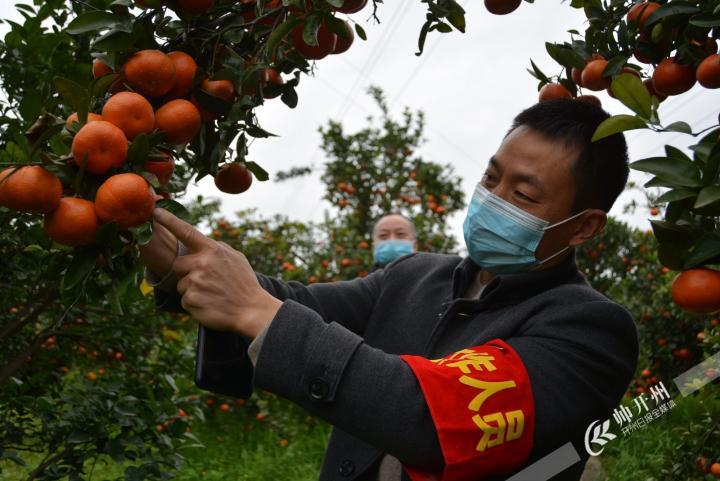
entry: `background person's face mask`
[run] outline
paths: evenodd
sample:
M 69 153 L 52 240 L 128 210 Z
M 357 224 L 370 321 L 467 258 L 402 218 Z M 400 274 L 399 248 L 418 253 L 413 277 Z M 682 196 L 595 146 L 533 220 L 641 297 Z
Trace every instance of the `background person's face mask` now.
M 522 272 L 537 267 L 569 249 L 570 245 L 542 260 L 536 259 L 535 252 L 546 230 L 571 220 L 584 213 L 587 209 L 552 225 L 547 221 L 534 216 L 493 194 L 479 182 L 469 206 L 463 226 L 464 236 L 469 255 L 477 265 L 493 274 L 508 274 Z
M 387 239 L 389 240 L 376 241 L 374 251 L 374 257 L 376 262 L 382 266 L 384 266 L 396 259 L 402 256 L 413 252 L 413 241 L 404 239 Z

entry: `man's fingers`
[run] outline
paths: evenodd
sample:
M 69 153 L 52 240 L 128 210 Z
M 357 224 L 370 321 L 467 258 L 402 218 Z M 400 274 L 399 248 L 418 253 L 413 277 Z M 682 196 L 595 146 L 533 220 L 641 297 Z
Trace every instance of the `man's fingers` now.
M 160 208 L 156 208 L 153 213 L 155 221 L 167 229 L 192 252 L 196 252 L 210 245 L 212 241 L 205 236 L 191 225 L 164 209 Z
M 195 258 L 193 254 L 182 256 L 176 258 L 172 266 L 172 270 L 176 275 L 181 280 L 190 273 L 193 269 Z

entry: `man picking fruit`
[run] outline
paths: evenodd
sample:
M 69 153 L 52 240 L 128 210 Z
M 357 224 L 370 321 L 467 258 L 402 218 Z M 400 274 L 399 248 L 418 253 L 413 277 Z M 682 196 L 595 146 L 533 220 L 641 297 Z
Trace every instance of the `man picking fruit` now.
M 620 400 L 635 370 L 638 352 L 637 330 L 628 311 L 590 287 L 575 264 L 575 248 L 602 233 L 608 212 L 628 180 L 627 149 L 622 133 L 591 143 L 591 136 L 608 114 L 592 104 L 564 99 L 540 103 L 518 114 L 475 189 L 463 225 L 468 257 L 418 252 L 402 256 L 365 277 L 347 281 L 304 285 L 256 274 L 243 254 L 207 237 L 164 210 L 155 210 L 156 229 L 152 241 L 141 250 L 149 272 L 166 278 L 155 296 L 160 309 L 184 309 L 208 329 L 252 339 L 245 362 L 254 363 L 253 384 L 289 399 L 334 425 L 322 469 L 320 480 L 405 481 L 468 481 L 505 479 L 570 441 L 582 459 L 553 480 L 579 480 L 585 462 L 584 433 L 591 421 L 607 419 Z M 214 373 L 225 383 L 243 383 L 236 368 Z M 239 359 L 243 353 L 214 349 L 213 358 Z M 188 252 L 176 257 L 178 241 Z

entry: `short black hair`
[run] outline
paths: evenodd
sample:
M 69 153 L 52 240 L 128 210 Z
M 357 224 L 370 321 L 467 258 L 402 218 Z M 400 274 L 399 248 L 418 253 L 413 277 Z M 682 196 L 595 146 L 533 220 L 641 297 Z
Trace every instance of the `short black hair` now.
M 571 99 L 556 99 L 538 103 L 526 109 L 516 116 L 507 136 L 518 127 L 525 126 L 553 140 L 564 140 L 566 146 L 578 149 L 578 157 L 574 163 L 572 171 L 576 181 L 576 195 L 572 209 L 573 214 L 588 208 L 596 208 L 608 212 L 626 185 L 629 173 L 627 145 L 623 133 L 614 134 L 594 142 L 591 140 L 598 126 L 611 115 L 601 108 L 590 103 Z
M 378 223 L 382 218 L 393 215 L 396 215 L 401 217 L 408 221 L 408 222 L 411 227 L 412 234 L 414 239 L 418 239 L 418 234 L 417 229 L 414 223 L 410 218 L 403 214 L 399 212 L 394 212 L 390 211 L 392 212 L 387 212 L 380 215 L 376 217 L 372 224 L 370 232 L 371 237 L 374 237 L 376 227 Z

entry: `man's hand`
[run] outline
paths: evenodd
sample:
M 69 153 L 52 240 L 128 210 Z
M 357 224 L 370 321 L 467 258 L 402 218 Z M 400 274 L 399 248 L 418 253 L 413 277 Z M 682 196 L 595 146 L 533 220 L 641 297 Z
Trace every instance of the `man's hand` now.
M 211 329 L 222 331 L 232 331 L 254 338 L 270 323 L 283 303 L 271 295 L 261 287 L 250 264 L 244 255 L 222 242 L 215 241 L 203 235 L 192 226 L 163 209 L 157 208 L 154 212 L 155 222 L 163 226 L 188 248 L 189 253 L 175 260 L 172 269 L 179 278 L 177 289 L 182 298 L 182 307 L 201 323 Z

